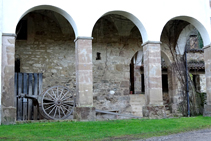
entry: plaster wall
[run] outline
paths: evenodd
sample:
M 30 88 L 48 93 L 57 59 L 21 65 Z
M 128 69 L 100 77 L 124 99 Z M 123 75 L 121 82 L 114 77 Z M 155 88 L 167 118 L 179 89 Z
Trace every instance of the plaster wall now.
M 0 55 L 1 53 L 2 55 L 2 30 L 3 20 L 3 16 L 2 3 L 3 5 L 2 0 L 0 0 Z M 1 73 L 0 74 L 0 96 L 1 98 L 2 90 L 2 85 L 1 81 L 2 81 Z M 0 72 L 3 72 L 2 71 L 2 63 L 0 65 Z M 1 55 L 0 56 L 0 62 L 2 62 L 2 59 Z M 0 112 L 1 110 L 1 99 L 0 101 Z M 0 116 L 0 122 L 1 120 L 1 114 Z M 1 125 L 1 121 L 0 123 Z
M 3 17 L 3 33 L 14 33 L 17 24 L 20 19 L 28 12 L 37 8 L 48 9 L 58 12 L 64 16 L 72 25 L 75 32 L 76 36 L 86 36 L 90 37 L 92 33 L 94 25 L 99 18 L 104 15 L 108 13 L 112 13 L 112 11 L 125 16 L 133 21 L 143 35 L 143 42 L 149 41 L 159 41 L 162 30 L 166 23 L 171 19 L 175 18 L 179 18 L 193 23 L 193 24 L 201 33 L 203 37 L 205 45 L 209 44 L 210 36 L 210 18 L 209 20 L 210 15 L 209 0 L 193 0 L 180 0 L 174 1 L 162 0 L 156 1 L 158 0 L 142 1 L 136 0 L 132 2 L 125 0 L 119 0 L 113 1 L 109 0 L 100 2 L 96 0 L 84 1 L 72 1 L 64 0 L 60 1 L 42 0 L 32 1 L 28 2 L 27 0 L 3 0 L 3 11 L 4 15 L 8 15 Z M 118 12 L 123 11 L 125 12 Z M 80 3 L 83 2 L 83 4 Z

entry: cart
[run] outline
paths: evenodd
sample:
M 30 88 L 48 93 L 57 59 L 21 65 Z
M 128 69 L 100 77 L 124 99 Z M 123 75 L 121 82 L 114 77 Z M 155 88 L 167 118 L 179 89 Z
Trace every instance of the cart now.
M 75 96 L 73 91 L 72 91 L 66 87 L 62 86 L 53 86 L 48 89 L 43 93 L 40 95 L 30 95 L 23 93 L 22 93 L 16 96 L 19 98 L 23 98 L 32 99 L 33 101 L 33 105 L 38 107 L 37 108 L 37 109 L 40 114 L 47 119 L 58 120 L 60 120 L 68 118 L 73 112 L 74 108 L 76 104 Z

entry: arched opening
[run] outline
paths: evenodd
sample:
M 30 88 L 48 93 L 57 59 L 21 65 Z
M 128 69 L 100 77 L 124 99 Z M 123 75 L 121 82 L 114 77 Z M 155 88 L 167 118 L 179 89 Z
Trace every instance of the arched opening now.
M 188 17 L 182 16 L 184 17 L 178 17 L 174 18 L 167 22 L 161 34 L 162 50 L 167 54 L 165 55 L 170 56 L 171 61 L 168 66 L 168 79 L 169 95 L 170 99 L 169 100 L 171 104 L 170 109 L 172 113 L 187 115 L 187 89 L 186 84 L 189 83 L 189 92 L 190 100 L 191 114 L 199 113 L 199 109 L 196 107 L 198 106 L 195 88 L 194 84 L 192 80 L 195 79 L 195 74 L 201 74 L 204 68 L 203 52 L 202 47 L 209 42 L 208 38 L 208 34 L 202 24 L 200 24 L 195 18 Z M 187 70 L 186 68 L 187 65 Z
M 136 52 L 132 58 L 131 60 L 130 67 L 130 94 L 144 94 L 145 91 L 144 78 L 143 61 L 143 51 L 141 50 L 137 52 Z
M 74 41 L 75 37 L 75 31 L 68 20 L 60 14 L 54 11 L 46 9 L 41 9 L 45 7 L 41 6 L 30 10 L 21 18 L 17 26 L 16 31 L 17 37 L 16 41 L 15 54 L 16 63 L 15 64 L 15 68 L 17 68 L 17 75 L 18 91 L 30 95 L 37 95 L 41 94 L 46 91 L 49 87 L 61 85 L 66 87 L 75 92 L 76 87 L 75 64 L 75 45 Z M 36 120 L 46 118 L 41 115 L 37 112 L 36 105 L 33 105 L 33 101 L 31 99 L 23 98 L 18 98 L 17 101 L 17 120 Z M 53 113 L 61 112 L 60 116 L 65 113 L 60 110 L 53 109 Z M 42 85 L 41 90 L 39 85 Z
M 130 20 L 124 16 L 117 14 L 106 14 L 97 21 L 92 32 L 93 40 L 92 52 L 93 56 L 93 85 L 94 105 L 97 109 L 101 109 L 109 111 L 117 111 L 120 113 L 133 113 L 133 107 L 131 110 L 131 106 L 130 87 L 130 65 L 132 56 L 139 50 L 141 49 L 142 37 L 139 30 L 135 24 Z M 112 115 L 103 114 L 105 115 L 97 115 L 97 118 L 117 118 Z M 140 110 L 138 114 L 143 114 Z

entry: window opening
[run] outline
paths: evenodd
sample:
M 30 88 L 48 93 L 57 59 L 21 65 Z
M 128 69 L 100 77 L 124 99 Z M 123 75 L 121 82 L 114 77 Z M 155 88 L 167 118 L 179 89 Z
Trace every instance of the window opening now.
M 162 74 L 162 86 L 163 92 L 168 92 L 168 76 L 166 74 Z
M 96 60 L 101 60 L 101 53 L 99 52 L 97 52 L 97 55 Z
M 144 82 L 145 84 L 144 79 L 144 74 L 141 74 L 141 81 L 142 87 L 141 87 L 143 94 L 145 91 L 145 86 Z

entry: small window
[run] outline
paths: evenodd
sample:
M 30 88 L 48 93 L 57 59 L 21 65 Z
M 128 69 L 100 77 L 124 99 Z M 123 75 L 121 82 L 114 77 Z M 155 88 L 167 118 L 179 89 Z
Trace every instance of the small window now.
M 96 60 L 101 60 L 101 53 L 99 52 L 97 52 L 97 55 Z
M 21 20 L 18 24 L 16 30 L 17 38 L 15 39 L 20 40 L 27 40 L 27 20 Z
M 141 86 L 142 92 L 143 94 L 145 91 L 145 85 L 144 78 L 144 74 L 141 74 L 141 80 L 142 88 Z

